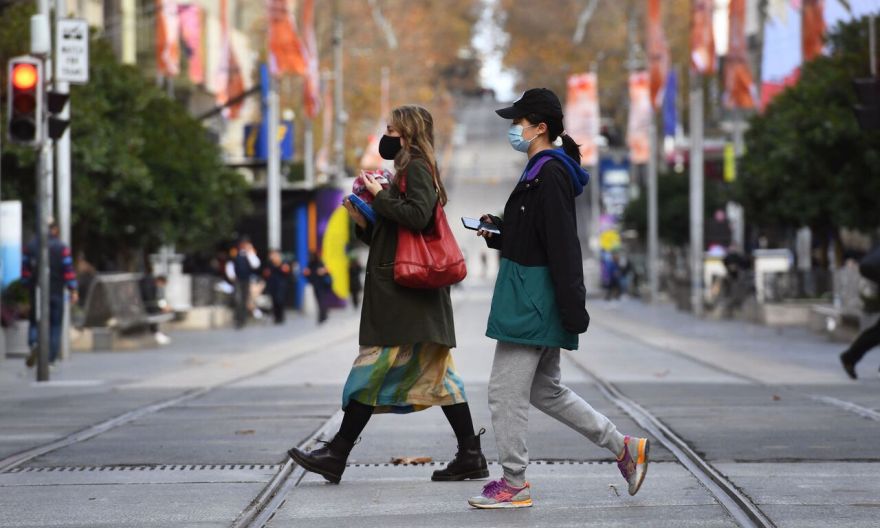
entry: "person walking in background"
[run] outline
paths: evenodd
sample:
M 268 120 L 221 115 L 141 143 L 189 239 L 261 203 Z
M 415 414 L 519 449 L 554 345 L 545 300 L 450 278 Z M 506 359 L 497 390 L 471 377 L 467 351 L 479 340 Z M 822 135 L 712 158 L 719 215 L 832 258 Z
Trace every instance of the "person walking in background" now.
M 329 296 L 332 291 L 332 278 L 323 261 L 315 252 L 310 253 L 308 264 L 303 274 L 313 289 L 316 302 L 318 306 L 318 325 L 322 324 L 328 319 L 329 305 Z
M 50 350 L 49 359 L 50 365 L 54 365 L 58 358 L 60 348 L 65 298 L 64 289 L 68 290 L 71 303 L 75 305 L 78 301 L 77 281 L 70 249 L 59 238 L 60 232 L 57 224 L 51 220 L 49 228 L 48 254 L 49 252 L 50 301 L 48 312 L 50 324 Z M 39 331 L 38 327 L 36 290 L 38 281 L 36 274 L 40 266 L 39 256 L 40 252 L 39 241 L 36 237 L 24 248 L 22 260 L 22 283 L 29 288 L 31 296 L 30 323 L 28 340 L 31 352 L 26 361 L 28 367 L 34 366 L 37 360 Z M 45 307 L 41 315 L 46 317 Z
M 458 452 L 447 467 L 432 474 L 432 480 L 451 481 L 487 477 L 489 473 L 473 423 L 462 380 L 456 372 L 450 349 L 456 346 L 450 287 L 431 289 L 406 288 L 395 283 L 393 272 L 399 229 L 424 230 L 433 226 L 435 204 L 446 205 L 446 192 L 438 173 L 434 151 L 433 118 L 423 107 L 408 105 L 393 110 L 379 148 L 382 158 L 394 161 L 396 174 L 393 184 L 387 189 L 369 175 L 365 177 L 367 189 L 375 196 L 372 206 L 376 214 L 376 223 L 370 224 L 347 198 L 343 203 L 356 224 L 356 235 L 370 246 L 366 269 L 363 305 L 360 322 L 360 351 L 349 374 L 342 396 L 343 420 L 339 431 L 326 446 L 308 453 L 295 448 L 288 451 L 291 458 L 306 470 L 320 474 L 330 482 L 339 483 L 354 444 L 374 413 L 408 413 L 440 405 L 458 441 Z M 399 191 L 404 177 L 406 193 Z
M 525 477 L 529 459 L 527 443 L 530 404 L 575 430 L 613 454 L 633 496 L 638 492 L 647 471 L 649 447 L 648 439 L 621 435 L 613 423 L 561 382 L 560 349 L 577 350 L 579 334 L 586 332 L 589 322 L 574 199 L 581 194 L 590 177 L 581 167 L 578 145 L 563 130 L 563 113 L 558 99 L 552 91 L 542 88 L 528 90 L 512 106 L 496 111 L 501 117 L 512 120 L 507 137 L 513 149 L 528 154 L 529 160 L 506 204 L 503 219 L 486 213 L 480 219 L 500 228 L 500 236 L 479 229 L 489 248 L 501 250 L 501 262 L 494 290 L 486 335 L 497 340 L 489 387 L 489 402 L 503 476 L 488 483 L 480 494 L 468 500 L 471 506 L 485 509 L 532 507 L 530 486 Z
M 263 273 L 266 284 L 266 290 L 272 301 L 273 315 L 275 324 L 283 324 L 285 319 L 285 301 L 287 293 L 287 288 L 290 281 L 291 273 L 291 266 L 283 261 L 280 251 L 272 249 L 269 255 L 269 261 Z
M 260 267 L 261 262 L 249 238 L 245 236 L 240 241 L 238 245 L 233 251 L 230 259 L 226 264 L 225 272 L 228 279 L 234 286 L 234 297 L 235 307 L 234 317 L 236 329 L 242 329 L 246 323 L 249 309 L 250 286 L 252 278 Z
M 155 276 L 153 272 L 153 267 L 148 261 L 145 265 L 145 273 L 139 282 L 139 287 L 145 310 L 149 314 L 154 314 L 169 313 L 173 311 L 168 302 L 165 295 L 167 280 L 165 276 Z M 168 345 L 171 341 L 170 337 L 165 334 L 161 331 L 158 323 L 150 323 L 150 330 L 159 345 Z
M 356 310 L 360 307 L 360 298 L 362 287 L 361 276 L 363 268 L 357 256 L 353 256 L 349 262 L 349 278 L 350 290 L 353 308 Z
M 840 356 L 840 360 L 844 370 L 851 379 L 857 379 L 856 366 L 871 349 L 880 345 L 880 318 L 874 325 L 864 330 Z M 880 246 L 878 246 L 860 261 L 860 274 L 880 286 Z M 867 312 L 871 313 L 880 311 L 880 294 L 871 299 L 867 299 L 865 308 Z

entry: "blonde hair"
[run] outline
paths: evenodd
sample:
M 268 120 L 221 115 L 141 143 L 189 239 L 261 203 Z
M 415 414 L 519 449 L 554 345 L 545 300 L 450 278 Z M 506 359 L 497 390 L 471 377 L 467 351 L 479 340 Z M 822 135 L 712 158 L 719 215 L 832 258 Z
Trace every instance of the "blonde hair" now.
M 394 170 L 399 174 L 415 159 L 419 158 L 424 160 L 428 165 L 433 175 L 435 185 L 438 191 L 441 204 L 445 206 L 447 202 L 447 196 L 445 188 L 439 175 L 434 150 L 434 142 L 433 119 L 429 111 L 423 107 L 416 105 L 403 105 L 392 110 L 389 125 L 399 133 L 405 145 L 394 159 Z

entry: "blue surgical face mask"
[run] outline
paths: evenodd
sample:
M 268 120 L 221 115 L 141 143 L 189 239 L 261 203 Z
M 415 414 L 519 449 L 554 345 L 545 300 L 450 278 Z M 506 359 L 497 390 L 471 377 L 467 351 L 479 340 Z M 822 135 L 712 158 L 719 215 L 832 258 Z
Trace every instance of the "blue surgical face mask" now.
M 514 149 L 520 152 L 527 153 L 531 142 L 535 139 L 534 137 L 530 140 L 524 139 L 522 135 L 524 130 L 523 125 L 515 124 L 509 128 L 508 137 L 509 142 Z M 531 128 L 538 125 L 531 125 L 524 128 Z

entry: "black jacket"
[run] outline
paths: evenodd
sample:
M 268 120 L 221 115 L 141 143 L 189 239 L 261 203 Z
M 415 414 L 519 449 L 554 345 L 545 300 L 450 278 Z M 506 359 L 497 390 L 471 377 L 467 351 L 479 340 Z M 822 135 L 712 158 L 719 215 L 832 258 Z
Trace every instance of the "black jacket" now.
M 511 261 L 519 267 L 532 268 L 546 267 L 551 277 L 556 306 L 564 331 L 577 335 L 586 331 L 589 323 L 589 317 L 585 305 L 586 296 L 583 277 L 582 256 L 578 235 L 575 208 L 575 185 L 567 167 L 560 161 L 553 159 L 545 163 L 533 180 L 518 183 L 506 203 L 503 220 L 493 216 L 493 222 L 500 227 L 502 234 L 486 240 L 489 247 L 501 250 L 501 258 Z

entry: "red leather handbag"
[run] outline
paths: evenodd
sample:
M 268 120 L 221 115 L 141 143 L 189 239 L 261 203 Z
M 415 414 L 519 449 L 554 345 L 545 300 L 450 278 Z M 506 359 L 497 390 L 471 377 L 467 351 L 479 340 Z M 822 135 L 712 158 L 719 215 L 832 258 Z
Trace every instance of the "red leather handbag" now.
M 441 201 L 438 198 L 434 213 L 434 226 L 428 231 L 414 231 L 399 225 L 398 234 L 398 242 L 394 266 L 394 279 L 397 284 L 405 287 L 423 289 L 435 289 L 451 285 L 462 281 L 467 273 L 464 257 L 449 227 Z M 402 194 L 406 193 L 406 181 L 405 174 L 401 174 L 399 185 Z

